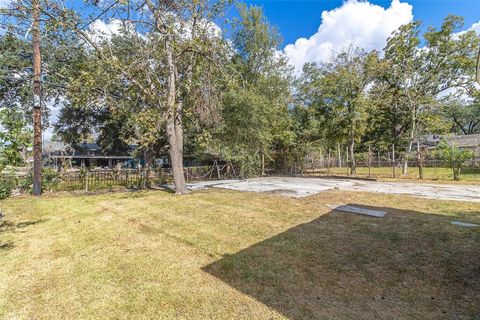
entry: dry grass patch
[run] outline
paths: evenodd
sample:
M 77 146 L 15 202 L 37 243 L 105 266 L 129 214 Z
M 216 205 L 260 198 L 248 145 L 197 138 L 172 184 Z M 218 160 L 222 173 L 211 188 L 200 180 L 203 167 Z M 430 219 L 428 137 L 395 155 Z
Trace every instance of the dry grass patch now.
M 159 191 L 108 194 L 89 196 L 63 196 L 11 199 L 4 202 L 6 220 L 0 230 L 0 318 L 13 319 L 113 319 L 370 319 L 374 318 L 391 319 L 471 319 L 480 315 L 480 251 L 480 230 L 449 225 L 452 218 L 480 223 L 480 204 L 439 201 L 399 196 L 333 191 L 302 199 L 220 190 L 206 190 L 182 197 Z M 379 207 L 388 212 L 387 217 L 380 219 L 330 211 L 324 204 L 345 203 Z

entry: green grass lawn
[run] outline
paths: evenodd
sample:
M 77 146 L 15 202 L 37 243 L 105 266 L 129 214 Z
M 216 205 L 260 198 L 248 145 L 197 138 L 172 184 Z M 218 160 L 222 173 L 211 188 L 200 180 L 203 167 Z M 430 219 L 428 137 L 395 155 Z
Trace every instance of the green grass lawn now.
M 451 169 L 439 167 L 424 167 L 424 182 L 433 181 L 437 181 L 445 183 L 457 183 L 456 181 L 453 181 L 453 174 Z M 480 168 L 466 168 L 461 171 L 460 179 L 459 183 L 464 183 L 471 184 L 469 183 L 480 184 Z M 382 180 L 393 178 L 393 171 L 391 167 L 370 167 L 370 173 L 371 177 L 378 178 Z M 407 176 L 402 174 L 402 168 L 396 168 L 396 179 L 401 179 L 416 180 L 420 181 L 417 167 L 409 167 Z M 323 174 L 348 175 L 349 171 L 346 167 L 343 168 L 333 167 L 329 169 L 324 169 L 320 172 Z M 357 167 L 357 176 L 366 177 L 369 175 L 369 169 L 365 167 Z
M 402 196 L 332 191 L 301 199 L 220 190 L 205 190 L 181 197 L 162 191 L 131 192 L 76 196 L 65 194 L 39 198 L 23 197 L 3 201 L 4 219 L 0 228 L 0 319 L 330 319 L 473 319 L 480 317 L 480 230 L 462 228 L 449 224 L 452 219 L 480 223 L 480 204 L 431 200 Z M 382 219 L 330 211 L 325 204 L 346 203 L 382 208 L 389 213 Z

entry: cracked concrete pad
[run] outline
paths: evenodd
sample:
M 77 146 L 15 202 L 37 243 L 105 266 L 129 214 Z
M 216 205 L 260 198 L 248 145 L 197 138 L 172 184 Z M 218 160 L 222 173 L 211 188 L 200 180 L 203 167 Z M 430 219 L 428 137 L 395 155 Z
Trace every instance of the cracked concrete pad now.
M 233 190 L 263 193 L 273 193 L 296 198 L 307 196 L 328 190 L 354 191 L 404 195 L 434 199 L 480 202 L 480 186 L 474 185 L 468 185 L 428 184 L 424 184 L 408 182 L 381 182 L 361 180 L 346 179 L 311 178 L 291 177 L 262 177 L 253 179 L 239 180 L 221 180 L 193 183 L 188 185 L 192 189 L 196 189 L 210 187 L 221 188 Z

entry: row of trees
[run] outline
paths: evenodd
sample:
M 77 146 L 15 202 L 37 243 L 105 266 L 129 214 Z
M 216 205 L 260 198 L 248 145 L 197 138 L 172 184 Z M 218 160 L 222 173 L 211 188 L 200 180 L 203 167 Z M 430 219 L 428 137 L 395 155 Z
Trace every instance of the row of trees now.
M 56 138 L 73 145 L 93 136 L 105 151 L 119 151 L 134 142 L 148 163 L 161 154 L 169 153 L 177 193 L 187 193 L 183 171 L 183 154 L 212 155 L 240 167 L 244 175 L 259 173 L 274 153 L 292 152 L 301 155 L 313 148 L 338 148 L 348 146 L 351 171 L 355 174 L 355 152 L 367 148 L 386 149 L 393 143 L 406 153 L 410 152 L 414 141 L 422 134 L 447 132 L 474 133 L 480 129 L 480 94 L 474 80 L 479 38 L 474 32 L 459 32 L 462 26 L 461 18 L 448 16 L 439 29 L 430 28 L 420 37 L 422 27 L 418 21 L 403 26 L 393 33 L 382 52 L 366 52 L 353 46 L 332 55 L 331 61 L 320 64 L 306 64 L 301 72 L 296 74 L 278 48 L 281 38 L 277 30 L 267 22 L 260 8 L 237 4 L 238 17 L 227 22 L 223 32 L 218 26 L 231 2 L 166 0 L 84 2 L 86 8 L 72 7 L 58 0 L 13 1 L 9 9 L 4 9 L 4 32 L 0 37 L 0 120 L 4 131 L 0 136 L 3 160 L 12 163 L 22 162 L 20 150 L 27 145 L 31 131 L 33 52 L 26 35 L 34 3 L 39 3 L 43 66 L 42 72 L 43 114 L 47 119 L 49 105 L 61 110 L 58 121 L 54 123 Z M 114 32 L 99 33 L 99 20 L 113 25 Z

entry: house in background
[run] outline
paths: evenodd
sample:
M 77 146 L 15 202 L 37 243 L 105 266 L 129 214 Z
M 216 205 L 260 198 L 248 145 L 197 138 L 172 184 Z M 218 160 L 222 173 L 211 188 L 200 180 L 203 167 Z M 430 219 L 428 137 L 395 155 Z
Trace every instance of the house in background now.
M 82 143 L 73 147 L 57 141 L 53 141 L 44 144 L 43 153 L 44 163 L 59 170 L 63 168 L 76 169 L 82 168 L 95 169 L 114 169 L 112 168 L 136 169 L 145 165 L 145 160 L 142 156 L 138 157 L 131 156 L 138 147 L 137 145 L 129 145 L 126 151 L 111 153 L 105 153 L 98 144 L 92 143 Z M 207 166 L 211 166 L 220 161 L 216 156 L 205 154 L 200 158 L 194 155 L 184 155 L 184 167 Z M 170 160 L 168 154 L 160 154 L 153 160 L 152 167 L 163 168 L 170 168 Z
M 433 149 L 437 148 L 441 141 L 443 140 L 450 145 L 454 145 L 458 147 L 472 150 L 476 155 L 480 155 L 480 134 L 472 134 L 470 135 L 427 135 L 423 136 L 419 139 L 421 145 L 429 149 Z
M 65 166 L 73 168 L 97 168 L 112 169 L 116 167 L 127 168 L 137 168 L 139 164 L 142 165 L 142 159 L 133 158 L 131 154 L 136 148 L 134 145 L 129 146 L 129 150 L 125 152 L 119 152 L 115 154 L 108 154 L 104 153 L 99 145 L 92 143 L 81 143 L 74 147 L 69 146 L 59 142 L 49 142 L 44 147 L 44 157 L 49 164 L 59 170 Z

